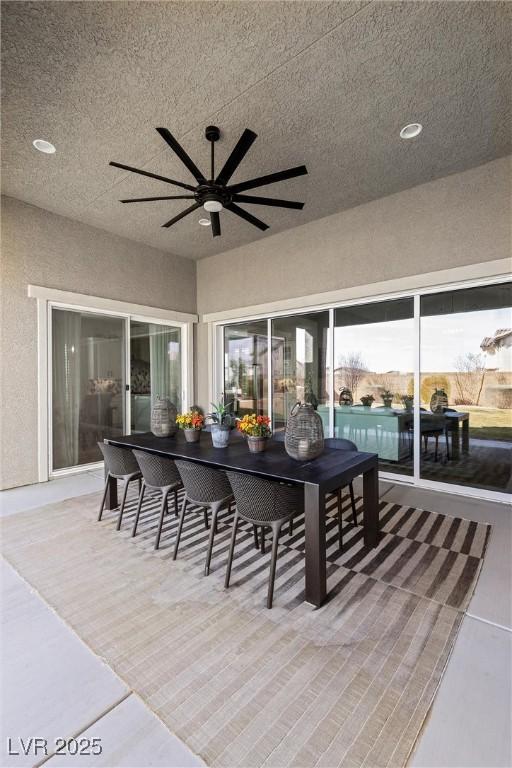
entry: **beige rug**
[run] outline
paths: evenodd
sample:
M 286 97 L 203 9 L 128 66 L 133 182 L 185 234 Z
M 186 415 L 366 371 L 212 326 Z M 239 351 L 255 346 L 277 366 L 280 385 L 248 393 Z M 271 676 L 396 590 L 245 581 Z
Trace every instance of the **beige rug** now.
M 303 603 L 303 521 L 297 521 L 293 537 L 283 535 L 272 611 L 265 608 L 269 556 L 255 552 L 250 528 L 241 532 L 229 591 L 223 588 L 231 519 L 224 515 L 216 540 L 210 577 L 202 576 L 206 536 L 201 515 L 190 515 L 177 562 L 169 559 L 177 520 L 168 516 L 159 553 L 153 552 L 157 506 L 149 499 L 140 522 L 140 536 L 129 538 L 135 500 L 130 501 L 122 533 L 115 532 L 115 512 L 108 512 L 101 523 L 96 523 L 97 495 L 74 499 L 3 519 L 3 548 L 6 558 L 96 653 L 102 657 L 184 742 L 210 766 L 403 766 L 408 759 L 435 694 L 480 569 L 491 527 L 387 503 L 381 503 L 382 540 L 377 550 L 364 550 L 361 527 L 352 527 L 348 500 L 344 499 L 344 549 L 338 551 L 336 519 L 328 520 L 328 583 L 332 598 L 318 611 Z

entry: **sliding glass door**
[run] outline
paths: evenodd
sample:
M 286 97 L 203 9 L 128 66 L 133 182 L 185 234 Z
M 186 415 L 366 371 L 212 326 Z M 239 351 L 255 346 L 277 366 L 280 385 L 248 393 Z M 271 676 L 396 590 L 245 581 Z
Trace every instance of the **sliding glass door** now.
M 420 475 L 423 479 L 496 491 L 512 491 L 512 283 L 464 289 L 421 296 L 421 388 L 421 430 Z
M 187 405 L 183 369 L 184 356 L 182 327 L 103 313 L 87 312 L 53 305 L 50 310 L 50 360 L 51 400 L 49 410 L 50 442 L 50 474 L 92 464 L 102 459 L 97 442 L 131 432 L 146 432 L 150 430 L 152 404 L 157 397 L 169 398 L 180 411 Z
M 125 319 L 100 314 L 53 308 L 51 337 L 52 355 L 51 363 L 52 383 L 51 408 L 51 439 L 52 471 L 93 463 L 102 459 L 97 442 L 126 432 L 125 421 Z
M 164 325 L 130 320 L 130 395 L 131 433 L 150 431 L 151 407 L 157 397 L 170 399 L 180 412 L 182 405 L 182 356 L 181 329 Z
M 379 454 L 379 466 L 382 471 L 407 475 L 413 475 L 414 418 L 413 411 L 414 371 L 414 302 L 412 297 L 336 309 L 334 315 L 334 436 L 353 441 L 360 450 Z
M 472 489 L 490 497 L 512 491 L 512 283 L 463 286 L 436 292 L 429 288 L 406 295 L 310 312 L 264 318 L 223 327 L 223 364 L 225 397 L 234 401 L 236 413 L 271 413 L 273 431 L 283 430 L 295 401 L 311 402 L 323 419 L 325 436 L 350 439 L 360 450 L 378 453 L 380 472 L 432 488 L 449 484 Z
M 273 319 L 271 336 L 272 340 L 272 422 L 274 430 L 283 429 L 291 410 L 297 401 L 306 401 L 312 404 L 321 416 L 326 431 L 329 427 L 328 356 L 330 334 L 329 329 L 329 312 L 318 312 Z

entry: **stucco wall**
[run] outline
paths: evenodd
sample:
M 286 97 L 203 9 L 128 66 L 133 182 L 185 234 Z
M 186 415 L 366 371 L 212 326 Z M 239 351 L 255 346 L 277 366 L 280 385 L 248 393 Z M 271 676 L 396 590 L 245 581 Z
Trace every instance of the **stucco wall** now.
M 459 174 L 452 175 L 272 236 L 257 239 L 249 245 L 198 261 L 197 280 L 198 310 L 200 314 L 378 282 L 396 278 L 511 257 L 511 201 L 512 157 L 505 157 Z M 197 401 L 204 406 L 208 399 L 207 378 L 198 365 Z M 197 331 L 197 359 L 206 361 L 207 336 L 205 327 L 200 325 Z
M 1 276 L 0 382 L 2 427 L 0 481 L 3 488 L 37 482 L 37 333 L 36 300 L 27 298 L 27 284 L 33 284 L 184 312 L 196 312 L 196 263 L 190 260 L 179 258 L 26 204 L 13 198 L 2 197 L 2 253 Z

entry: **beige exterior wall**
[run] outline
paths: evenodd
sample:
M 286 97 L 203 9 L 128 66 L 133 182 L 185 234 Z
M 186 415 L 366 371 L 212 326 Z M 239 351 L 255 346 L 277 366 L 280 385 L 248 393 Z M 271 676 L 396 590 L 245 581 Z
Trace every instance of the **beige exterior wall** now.
M 198 261 L 197 282 L 198 310 L 201 314 L 368 284 L 369 295 L 372 283 L 451 268 L 511 257 L 511 199 L 512 157 L 505 157 L 468 171 L 425 184 L 275 235 L 258 239 L 249 245 Z M 197 335 L 197 400 L 202 406 L 208 402 L 207 377 L 203 367 L 207 358 L 207 336 L 205 328 L 200 326 Z
M 26 204 L 13 198 L 2 197 L 1 311 L 0 348 L 1 361 L 0 380 L 2 430 L 0 480 L 2 488 L 37 482 L 37 333 L 36 300 L 27 298 L 27 284 L 33 284 L 155 307 L 192 313 L 196 312 L 196 263 L 190 260 L 179 258 Z

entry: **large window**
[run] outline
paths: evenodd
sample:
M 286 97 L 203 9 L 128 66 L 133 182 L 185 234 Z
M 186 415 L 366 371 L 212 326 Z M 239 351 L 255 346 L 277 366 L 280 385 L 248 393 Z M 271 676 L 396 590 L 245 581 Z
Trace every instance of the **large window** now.
M 493 492 L 512 491 L 512 284 L 505 283 L 410 295 L 306 313 L 299 313 L 224 327 L 224 388 L 227 398 L 234 400 L 236 413 L 270 412 L 274 432 L 284 428 L 291 409 L 296 401 L 311 402 L 323 419 L 325 435 L 352 440 L 360 450 L 378 453 L 380 470 L 396 477 L 413 478 L 417 484 L 446 483 Z M 268 370 L 272 377 L 268 387 Z
M 512 298 L 511 283 L 446 292 L 421 297 L 421 427 L 422 441 L 420 473 L 422 478 L 499 491 L 511 490 L 512 445 Z M 443 414 L 434 420 L 429 414 L 439 399 Z
M 291 409 L 297 401 L 312 403 L 318 410 L 327 429 L 329 425 L 327 371 L 329 324 L 329 312 L 321 312 L 302 315 L 296 315 L 272 320 L 272 421 L 274 429 L 283 429 Z
M 409 475 L 413 475 L 413 417 L 412 396 L 414 389 L 414 305 L 412 297 L 396 300 L 336 309 L 334 321 L 334 436 L 350 439 L 360 450 L 378 453 L 382 470 Z

